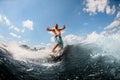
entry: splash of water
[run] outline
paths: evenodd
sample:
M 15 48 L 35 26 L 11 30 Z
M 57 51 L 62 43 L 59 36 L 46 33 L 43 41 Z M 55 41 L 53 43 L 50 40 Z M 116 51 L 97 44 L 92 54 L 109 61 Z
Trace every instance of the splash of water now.
M 36 51 L 30 50 L 31 49 L 26 49 L 22 47 L 19 46 L 21 45 L 15 42 L 10 42 L 12 43 L 8 44 L 7 50 L 8 50 L 13 57 L 13 58 L 17 60 L 22 60 L 20 61 L 24 60 L 22 61 L 29 59 L 41 59 L 47 57 L 49 55 L 50 49 L 44 49 Z
M 85 41 L 85 42 L 89 43 L 93 43 L 97 45 L 97 47 L 101 48 L 101 51 L 97 52 L 96 51 L 95 49 L 93 52 L 94 56 L 93 54 L 92 57 L 95 57 L 108 55 L 109 57 L 109 55 L 114 57 L 119 60 L 120 55 L 119 51 L 120 53 L 120 48 L 119 50 L 120 46 L 120 38 L 119 34 L 115 34 L 107 35 L 107 36 L 102 34 L 98 34 L 95 32 L 91 33 L 93 34 L 88 35 Z

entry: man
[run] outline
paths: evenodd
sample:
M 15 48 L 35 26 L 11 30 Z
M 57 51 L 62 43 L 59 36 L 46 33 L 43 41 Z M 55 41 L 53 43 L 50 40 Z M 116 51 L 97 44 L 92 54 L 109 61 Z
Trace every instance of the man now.
M 61 30 L 64 30 L 65 29 L 65 25 L 64 24 L 62 28 L 58 28 L 58 24 L 55 24 L 53 29 L 50 29 L 48 26 L 47 31 L 50 31 L 54 33 L 55 35 L 55 39 L 56 43 L 53 47 L 52 49 L 52 53 L 54 53 L 55 50 L 58 46 L 59 48 L 58 52 L 60 52 L 63 48 L 63 41 L 61 35 Z

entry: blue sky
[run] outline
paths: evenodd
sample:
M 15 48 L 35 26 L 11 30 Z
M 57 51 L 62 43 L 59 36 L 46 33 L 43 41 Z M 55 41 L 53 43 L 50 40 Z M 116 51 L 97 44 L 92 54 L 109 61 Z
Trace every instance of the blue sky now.
M 58 23 L 61 28 L 65 23 L 66 27 L 66 30 L 64 31 L 62 35 L 63 35 L 64 39 L 68 40 L 72 38 L 73 40 L 79 37 L 78 41 L 80 38 L 80 36 L 84 36 L 85 35 L 90 34 L 95 31 L 95 32 L 99 33 L 107 31 L 117 27 L 117 29 L 120 29 L 119 27 L 120 25 L 120 0 L 0 0 L 0 36 L 1 40 L 8 41 L 14 41 L 26 43 L 30 45 L 35 45 L 43 43 L 51 43 L 51 37 L 54 35 L 49 34 L 46 30 L 46 29 L 48 26 L 52 28 L 55 23 Z

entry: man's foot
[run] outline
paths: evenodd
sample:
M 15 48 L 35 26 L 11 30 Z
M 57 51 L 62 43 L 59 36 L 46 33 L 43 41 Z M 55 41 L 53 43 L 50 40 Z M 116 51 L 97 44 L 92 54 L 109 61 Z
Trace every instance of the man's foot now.
M 54 52 L 53 54 L 52 52 L 49 56 L 52 58 L 55 58 Z
M 50 55 L 54 55 L 54 52 L 50 52 Z

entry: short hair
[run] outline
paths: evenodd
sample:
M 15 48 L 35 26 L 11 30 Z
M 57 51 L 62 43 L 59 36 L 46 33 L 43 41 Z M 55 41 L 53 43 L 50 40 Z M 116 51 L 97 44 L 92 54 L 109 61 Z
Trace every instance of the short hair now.
M 54 24 L 56 25 L 53 27 L 58 28 L 58 24 Z

